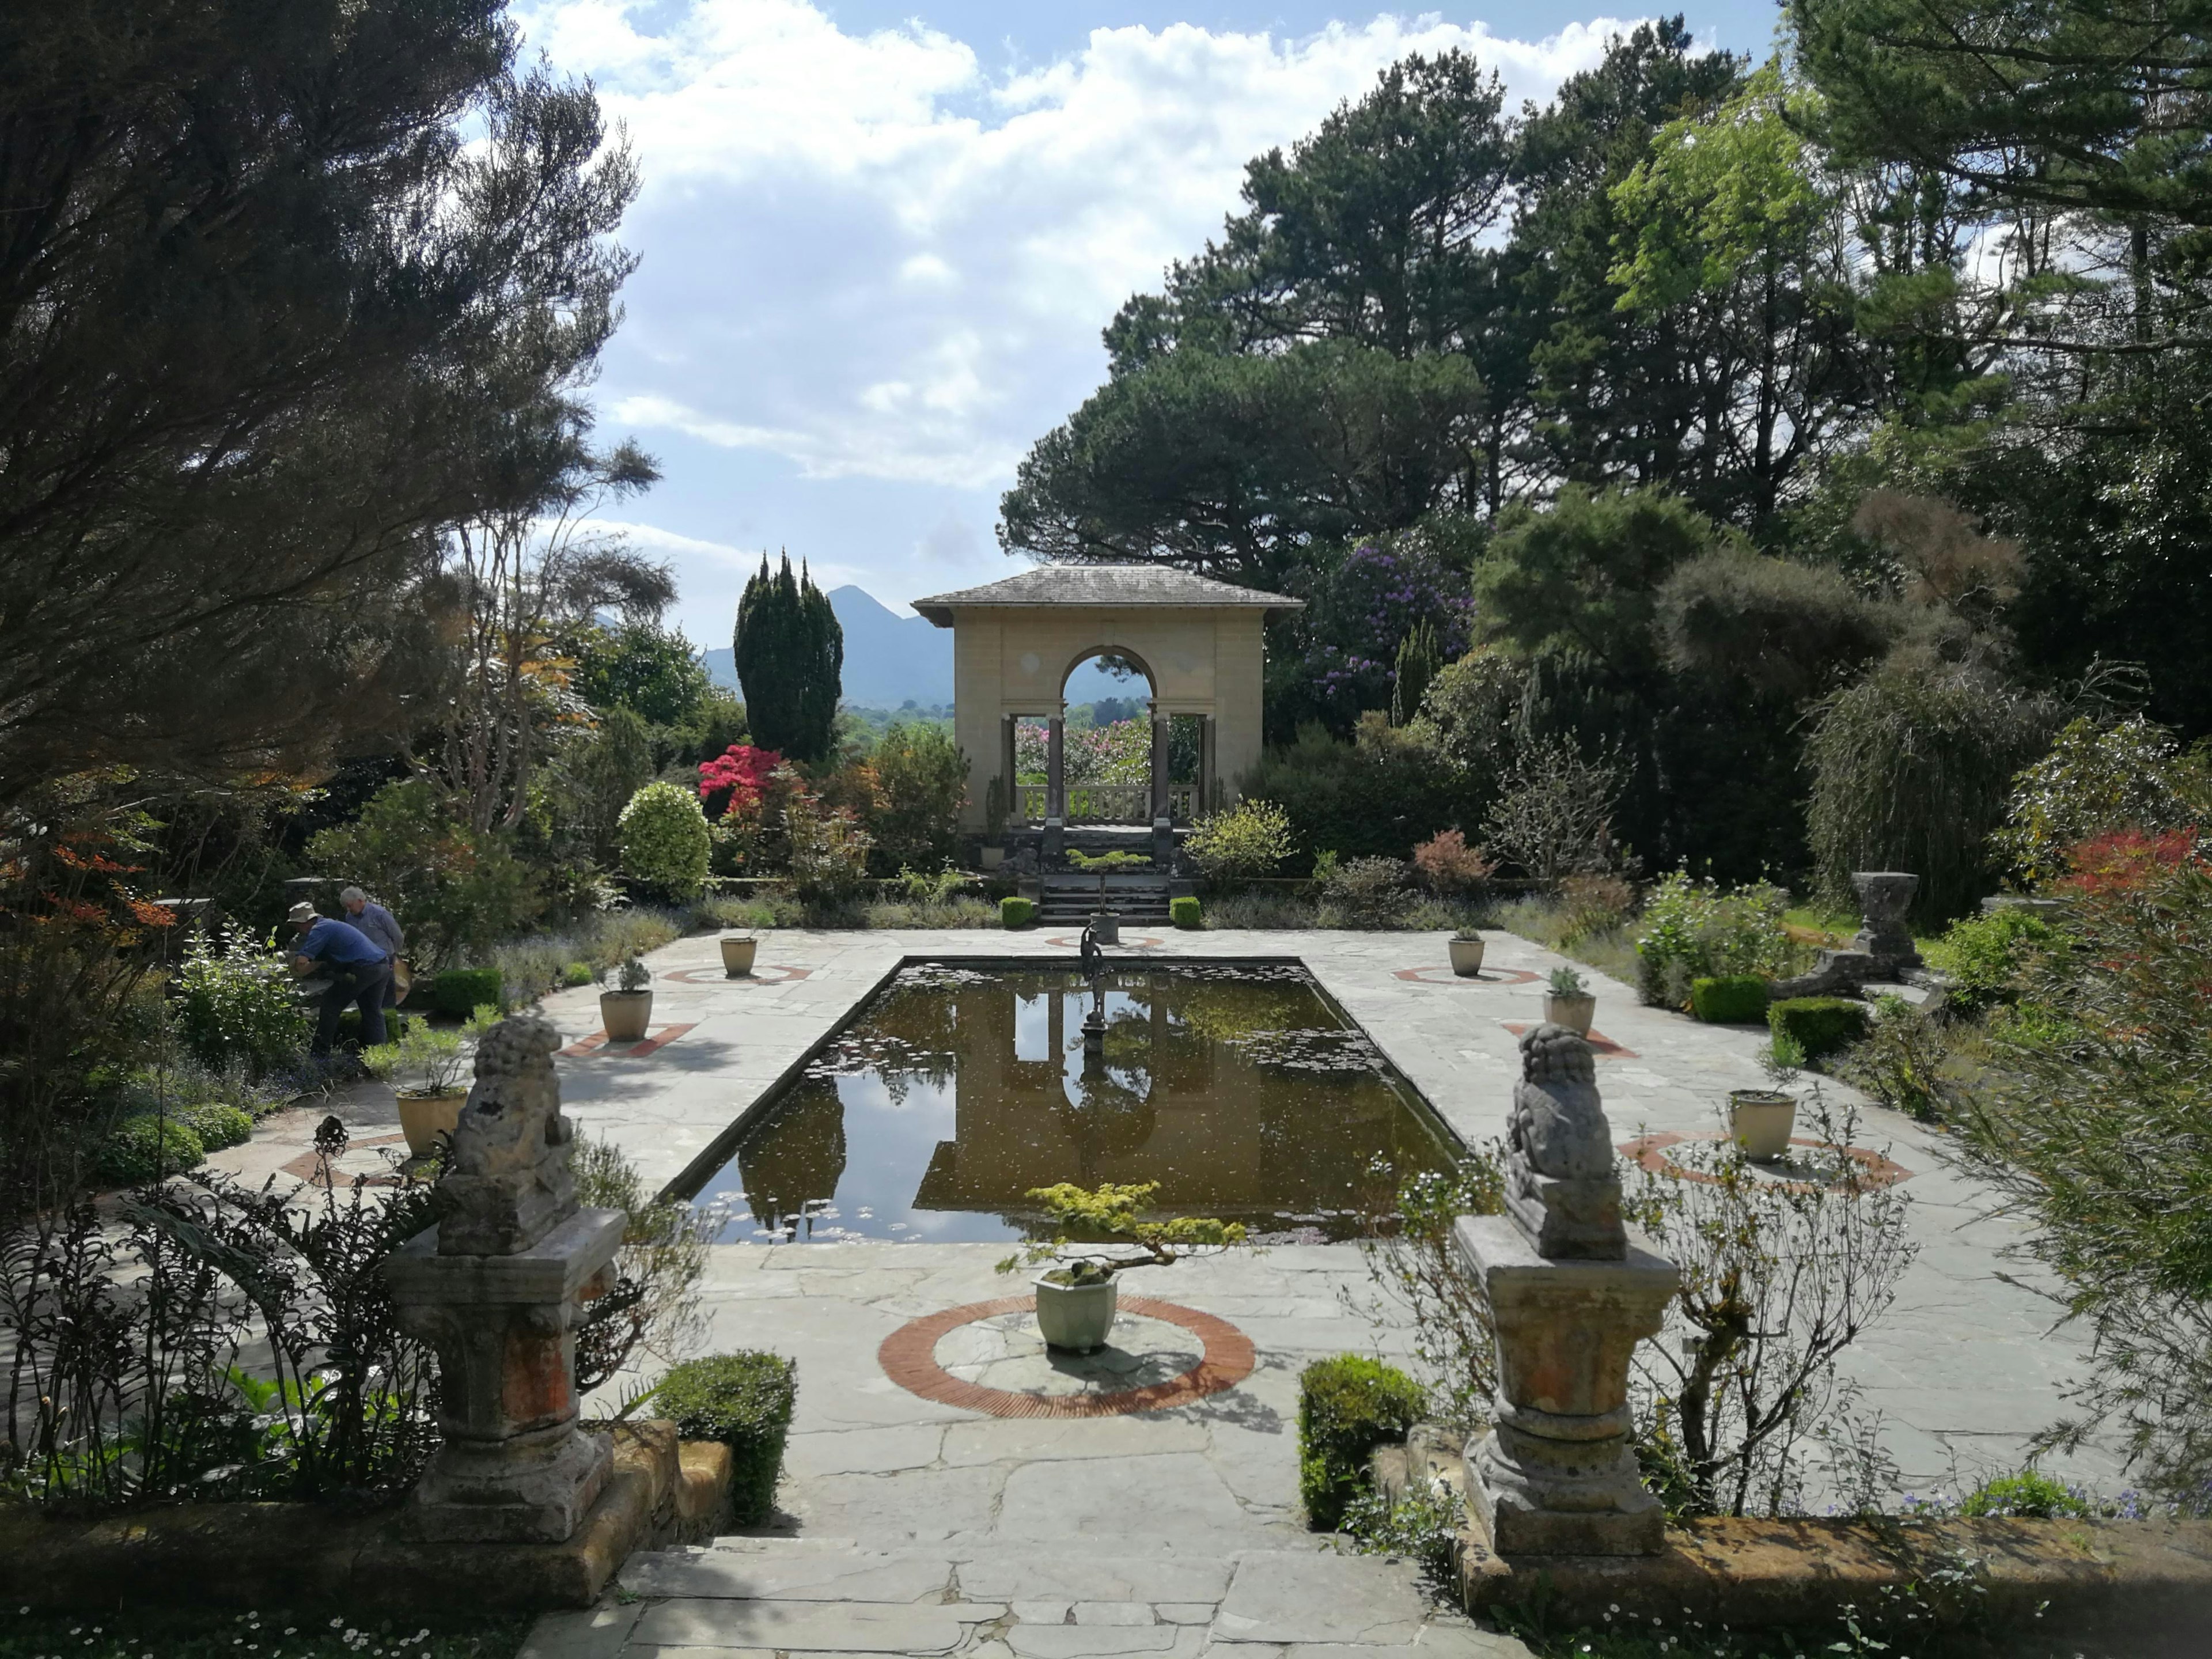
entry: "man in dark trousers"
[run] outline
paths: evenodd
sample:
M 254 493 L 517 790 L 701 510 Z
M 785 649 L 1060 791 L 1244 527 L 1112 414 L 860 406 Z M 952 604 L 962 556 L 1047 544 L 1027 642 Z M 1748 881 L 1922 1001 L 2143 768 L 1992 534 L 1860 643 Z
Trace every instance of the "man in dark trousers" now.
M 331 1048 L 343 1010 L 350 1003 L 358 1006 L 361 1017 L 361 1042 L 365 1048 L 386 1042 L 383 1007 L 391 974 L 383 947 L 350 924 L 319 916 L 312 904 L 304 902 L 293 906 L 289 916 L 301 932 L 291 964 L 295 974 L 305 978 L 319 966 L 331 975 L 331 988 L 322 994 L 313 1053 L 326 1056 Z

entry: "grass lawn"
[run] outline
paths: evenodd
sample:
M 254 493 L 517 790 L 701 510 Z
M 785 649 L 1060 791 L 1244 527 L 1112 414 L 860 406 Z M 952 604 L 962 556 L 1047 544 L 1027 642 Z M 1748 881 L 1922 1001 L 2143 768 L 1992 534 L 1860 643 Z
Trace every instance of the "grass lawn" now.
M 0 1613 L 0 1659 L 511 1659 L 520 1650 L 534 1618 L 524 1616 L 491 1620 L 450 1620 L 426 1626 L 422 1620 L 229 1612 L 221 1610 L 136 1608 L 104 1613 L 52 1613 L 9 1608 Z

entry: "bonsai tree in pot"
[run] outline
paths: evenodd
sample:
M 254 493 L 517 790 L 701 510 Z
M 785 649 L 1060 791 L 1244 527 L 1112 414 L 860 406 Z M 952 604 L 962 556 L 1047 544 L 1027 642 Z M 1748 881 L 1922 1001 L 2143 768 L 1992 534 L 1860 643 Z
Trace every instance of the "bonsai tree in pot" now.
M 453 1132 L 468 1094 L 467 1069 L 472 1042 L 500 1018 L 496 1006 L 483 1005 L 459 1028 L 434 1029 L 425 1018 L 410 1018 L 394 1040 L 366 1048 L 361 1056 L 368 1070 L 380 1079 L 395 1085 L 401 1122 L 411 1157 L 420 1160 L 435 1154 L 441 1137 Z
M 646 1036 L 652 1006 L 651 975 L 635 954 L 623 962 L 618 975 L 617 988 L 602 991 L 600 1000 L 603 1023 L 609 1042 L 639 1042 Z
M 1048 1346 L 1082 1353 L 1103 1348 L 1117 1309 L 1116 1274 L 1132 1267 L 1170 1265 L 1196 1252 L 1214 1253 L 1245 1243 L 1244 1226 L 1209 1218 L 1146 1218 L 1143 1212 L 1159 1187 L 1157 1182 L 1122 1185 L 1104 1182 L 1094 1190 L 1065 1182 L 1027 1192 L 1062 1233 L 1050 1241 L 1033 1243 L 997 1264 L 1001 1273 L 1049 1261 L 1056 1264 L 1035 1276 L 1039 1329 Z
M 1456 930 L 1447 942 L 1451 969 L 1457 976 L 1470 977 L 1479 975 L 1484 959 L 1485 942 L 1478 928 L 1463 927 Z
M 1563 1026 L 1587 1037 L 1594 1018 L 1595 1000 L 1579 974 L 1571 967 L 1561 967 L 1550 972 L 1544 1006 L 1546 1021 Z

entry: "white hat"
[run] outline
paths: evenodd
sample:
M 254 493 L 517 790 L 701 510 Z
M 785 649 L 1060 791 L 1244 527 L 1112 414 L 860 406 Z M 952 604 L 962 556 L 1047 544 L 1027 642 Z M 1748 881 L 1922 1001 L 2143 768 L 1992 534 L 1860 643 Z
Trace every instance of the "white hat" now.
M 302 901 L 291 907 L 288 917 L 294 923 L 307 922 L 319 919 L 319 914 L 311 902 Z

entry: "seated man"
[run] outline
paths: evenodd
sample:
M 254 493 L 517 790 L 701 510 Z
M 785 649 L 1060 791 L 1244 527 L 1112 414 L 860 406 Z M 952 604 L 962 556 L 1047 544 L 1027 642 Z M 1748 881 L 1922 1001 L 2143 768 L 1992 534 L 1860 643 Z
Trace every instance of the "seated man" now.
M 383 948 L 355 927 L 319 915 L 312 904 L 304 902 L 293 907 L 289 916 L 301 933 L 291 963 L 294 972 L 304 978 L 319 965 L 331 973 L 332 983 L 321 1000 L 313 1053 L 325 1056 L 330 1052 L 344 1007 L 356 1003 L 361 1013 L 361 1040 L 364 1047 L 385 1042 L 384 995 L 391 975 Z

